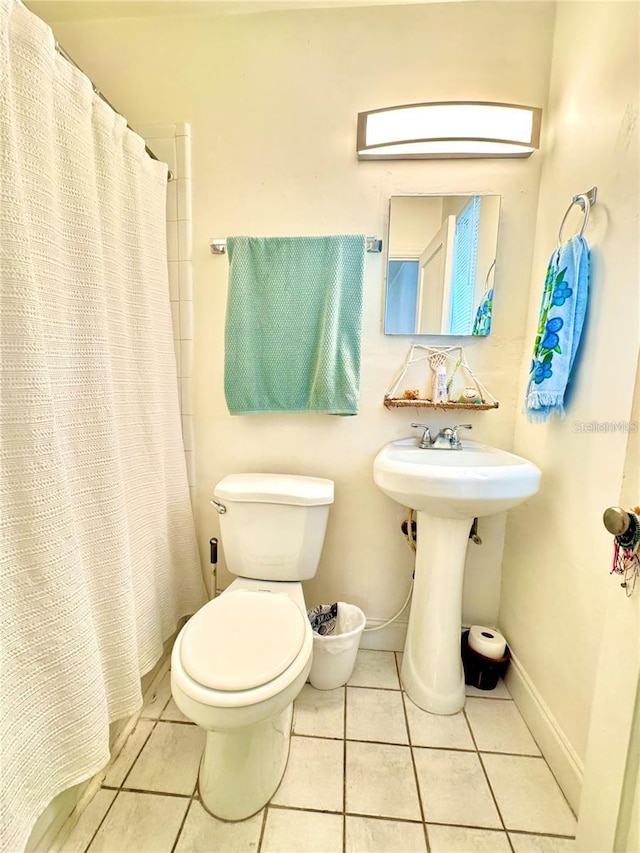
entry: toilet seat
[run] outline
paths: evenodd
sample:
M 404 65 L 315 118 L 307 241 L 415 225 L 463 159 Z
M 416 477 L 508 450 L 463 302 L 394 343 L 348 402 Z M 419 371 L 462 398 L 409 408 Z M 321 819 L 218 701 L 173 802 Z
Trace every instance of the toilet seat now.
M 180 648 L 180 659 L 185 672 L 196 683 L 206 688 L 221 691 L 245 691 L 267 684 L 287 670 L 300 654 L 307 634 L 308 621 L 300 609 L 288 596 L 267 591 L 241 590 L 229 591 L 205 605 L 191 618 L 185 627 Z

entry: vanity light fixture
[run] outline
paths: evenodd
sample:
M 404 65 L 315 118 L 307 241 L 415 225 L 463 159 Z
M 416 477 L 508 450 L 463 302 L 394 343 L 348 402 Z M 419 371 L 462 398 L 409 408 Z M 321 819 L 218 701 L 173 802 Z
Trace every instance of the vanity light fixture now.
M 358 114 L 357 139 L 358 160 L 407 159 L 527 158 L 539 145 L 542 109 L 534 107 L 488 102 L 453 101 L 416 104 L 383 108 Z

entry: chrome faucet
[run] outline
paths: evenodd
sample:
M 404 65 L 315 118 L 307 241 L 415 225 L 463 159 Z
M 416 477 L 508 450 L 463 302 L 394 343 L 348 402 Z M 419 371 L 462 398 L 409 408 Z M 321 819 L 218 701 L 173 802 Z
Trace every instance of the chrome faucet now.
M 472 424 L 459 424 L 452 428 L 447 427 L 440 430 L 435 438 L 432 438 L 429 426 L 421 423 L 411 423 L 412 427 L 423 429 L 423 434 L 419 441 L 418 448 L 425 449 L 443 449 L 462 450 L 462 443 L 459 437 L 459 429 L 472 429 Z
M 428 425 L 419 423 L 411 423 L 411 427 L 416 428 L 422 428 L 423 432 L 422 436 L 419 442 L 419 448 L 423 449 L 427 449 L 433 446 L 434 441 L 431 436 L 430 432 L 430 428 Z
M 462 443 L 457 432 L 461 429 L 472 430 L 472 424 L 459 424 L 454 427 L 450 439 L 451 447 L 454 449 L 462 449 Z

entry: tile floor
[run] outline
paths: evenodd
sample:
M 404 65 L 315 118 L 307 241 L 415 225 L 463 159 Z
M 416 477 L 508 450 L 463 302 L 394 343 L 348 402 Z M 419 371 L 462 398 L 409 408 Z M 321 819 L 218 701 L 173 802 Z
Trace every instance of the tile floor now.
M 490 693 L 469 688 L 464 712 L 443 718 L 422 712 L 401 690 L 398 675 L 401 656 L 390 652 L 361 650 L 349 685 L 333 691 L 318 691 L 307 684 L 296 702 L 290 756 L 284 779 L 269 805 L 261 813 L 241 823 L 225 823 L 210 816 L 199 802 L 197 772 L 205 734 L 185 719 L 171 698 L 168 672 L 145 704 L 140 721 L 106 774 L 104 784 L 83 815 L 60 853 L 196 853 L 244 853 L 251 850 L 266 853 L 499 853 L 564 853 L 572 850 L 576 820 L 502 682 Z

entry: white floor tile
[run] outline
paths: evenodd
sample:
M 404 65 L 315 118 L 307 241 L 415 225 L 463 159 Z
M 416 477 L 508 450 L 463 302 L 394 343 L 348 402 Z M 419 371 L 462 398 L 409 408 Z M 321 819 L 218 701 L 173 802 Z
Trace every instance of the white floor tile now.
M 473 829 L 462 827 L 427 825 L 431 853 L 490 853 L 511 853 L 511 849 L 505 832 L 499 831 L 479 829 Z
M 313 812 L 282 809 L 269 809 L 260 853 L 323 853 L 343 853 L 343 819 L 341 815 L 315 813 Z
M 194 800 L 191 804 L 174 853 L 211 853 L 211 851 L 224 851 L 224 853 L 250 853 L 258 850 L 264 811 L 244 821 L 232 823 L 218 820 L 209 814 L 199 802 Z
M 507 829 L 573 836 L 575 832 L 576 821 L 555 780 L 544 760 L 540 758 L 486 754 L 481 756 Z
M 424 829 L 422 824 L 378 819 L 346 816 L 346 853 L 426 853 L 426 843 Z
M 300 734 L 330 738 L 344 738 L 344 709 L 345 687 L 334 690 L 318 690 L 306 683 L 294 704 L 294 717 L 293 730 L 295 734 Z
M 375 816 L 421 820 L 421 814 L 410 751 L 409 747 L 353 742 L 348 742 L 346 749 L 346 810 L 351 813 Z
M 120 791 L 101 827 L 89 848 L 90 853 L 170 853 L 189 803 L 187 798 L 135 793 Z
M 465 711 L 479 750 L 483 751 L 504 752 L 525 755 L 539 756 L 540 752 L 531 734 L 513 701 L 504 701 L 497 703 L 491 703 L 482 699 L 469 697 L 465 705 Z
M 140 718 L 136 726 L 129 736 L 120 752 L 109 766 L 103 784 L 112 787 L 120 787 L 143 747 L 154 726 L 154 720 Z
M 284 777 L 277 791 L 272 799 L 272 803 L 279 805 L 342 812 L 343 808 L 343 741 L 292 736 L 288 762 Z
M 170 672 L 167 671 L 155 689 L 149 691 L 145 694 L 143 707 L 140 715 L 145 718 L 149 718 L 158 719 L 163 709 L 167 702 L 171 697 L 170 678 Z
M 509 836 L 515 853 L 573 853 L 575 846 L 574 839 L 513 833 L 510 831 Z
M 443 716 L 428 714 L 400 693 L 395 661 L 402 661 L 402 653 L 360 650 L 349 687 L 321 692 L 306 684 L 294 707 L 294 731 L 287 770 L 264 823 L 264 812 L 239 824 L 214 819 L 196 799 L 189 808 L 206 734 L 186 719 L 170 695 L 170 672 L 145 696 L 142 717 L 107 772 L 105 785 L 125 788 L 120 792 L 101 789 L 85 811 L 59 853 L 82 853 L 95 833 L 88 853 L 161 853 L 175 848 L 175 853 L 208 853 L 213 850 L 244 853 L 258 850 L 263 823 L 265 827 L 262 850 L 266 853 L 342 852 L 344 790 L 346 786 L 346 853 L 426 853 L 420 806 L 405 722 L 406 712 L 432 853 L 508 853 L 510 847 L 482 768 L 484 763 L 515 853 L 572 853 L 576 821 L 553 777 L 538 750 L 502 680 L 490 693 L 467 687 L 466 714 Z M 347 708 L 346 770 L 344 759 L 345 700 Z M 482 756 L 475 754 L 470 727 Z M 177 844 L 175 840 L 189 807 Z
M 173 698 L 171 698 L 161 714 L 160 719 L 165 720 L 181 722 L 191 722 L 188 717 L 185 716 L 178 707 Z
M 351 686 L 397 689 L 400 687 L 393 652 L 360 649 L 358 653 L 353 673 L 348 683 Z
M 473 753 L 431 749 L 416 748 L 414 754 L 426 822 L 454 824 L 488 828 L 503 828 L 477 754 Z
M 190 726 L 166 722 L 157 724 L 149 739 L 124 783 L 126 788 L 189 795 L 193 792 L 196 784 L 198 769 L 204 746 L 206 733 L 197 726 Z
M 84 853 L 115 797 L 117 792 L 100 789 L 83 811 L 67 839 L 59 849 L 58 853 Z
M 462 712 L 452 715 L 435 715 L 423 710 L 416 705 L 405 695 L 405 700 L 410 733 L 411 737 L 411 743 L 415 746 L 438 747 L 454 749 L 466 749 L 475 750 L 467 722 Z
M 491 699 L 510 699 L 512 698 L 503 680 L 499 679 L 495 688 L 489 691 L 480 689 L 470 685 L 466 685 L 466 696 Z
M 350 739 L 403 744 L 408 744 L 408 738 L 401 692 L 363 688 L 347 688 L 347 703 L 346 736 Z

